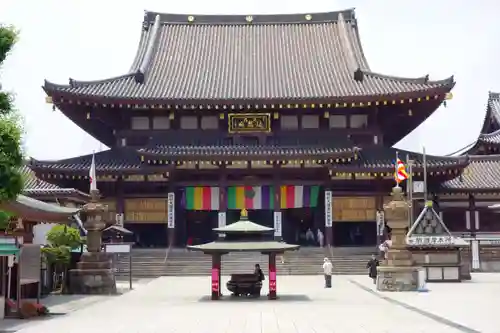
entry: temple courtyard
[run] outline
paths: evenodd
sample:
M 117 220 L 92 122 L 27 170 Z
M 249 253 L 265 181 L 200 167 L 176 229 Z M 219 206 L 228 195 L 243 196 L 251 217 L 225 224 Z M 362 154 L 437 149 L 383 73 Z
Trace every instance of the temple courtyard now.
M 11 328 L 6 320 L 0 332 L 37 333 L 41 332 L 62 333 L 154 333 L 158 332 L 197 333 L 225 332 L 230 333 L 287 333 L 330 332 L 353 333 L 390 333 L 435 332 L 439 333 L 466 332 L 500 332 L 500 317 L 497 313 L 498 297 L 500 293 L 500 274 L 474 274 L 473 281 L 454 284 L 429 284 L 429 293 L 378 293 L 367 276 L 333 276 L 333 289 L 323 289 L 323 276 L 278 276 L 278 292 L 281 298 L 275 301 L 269 301 L 264 297 L 260 299 L 224 299 L 217 301 L 209 301 L 210 277 L 165 277 L 136 283 L 135 289 L 120 296 L 94 296 L 90 298 L 84 296 L 72 303 L 82 302 L 80 306 L 69 307 L 66 314 L 60 314 L 44 321 L 25 322 L 20 326 L 11 321 Z M 58 304 L 58 312 L 64 312 L 64 305 Z M 267 287 L 262 293 L 267 294 Z

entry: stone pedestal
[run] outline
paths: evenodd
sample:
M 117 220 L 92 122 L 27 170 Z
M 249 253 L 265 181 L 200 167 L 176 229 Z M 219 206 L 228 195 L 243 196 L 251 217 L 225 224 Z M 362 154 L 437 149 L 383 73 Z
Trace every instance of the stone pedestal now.
M 380 291 L 416 291 L 418 287 L 418 274 L 419 268 L 414 266 L 411 252 L 407 250 L 406 237 L 406 229 L 409 223 L 409 203 L 405 200 L 401 187 L 395 187 L 392 192 L 393 200 L 384 207 L 387 223 L 392 230 L 391 237 L 392 244 L 382 265 L 378 267 L 377 288 Z
M 70 292 L 74 294 L 116 294 L 116 283 L 112 266 L 111 258 L 109 254 L 101 252 L 96 253 L 88 252 L 83 254 L 80 261 L 77 265 L 77 269 L 70 270 Z
M 107 207 L 98 202 L 99 193 L 96 189 L 91 192 L 91 201 L 83 207 L 82 211 L 86 217 L 84 225 L 87 230 L 87 253 L 83 253 L 80 261 L 77 265 L 77 269 L 70 270 L 70 292 L 76 294 L 116 294 L 116 283 L 112 266 L 111 258 L 109 254 L 101 252 L 101 245 L 102 231 L 106 225 L 103 219 L 104 213 L 107 212 Z

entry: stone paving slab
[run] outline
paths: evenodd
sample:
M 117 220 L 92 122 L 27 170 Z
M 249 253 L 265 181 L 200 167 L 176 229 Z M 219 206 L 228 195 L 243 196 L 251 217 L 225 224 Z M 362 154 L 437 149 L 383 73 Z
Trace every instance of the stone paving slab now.
M 162 277 L 119 297 L 95 304 L 61 317 L 19 330 L 18 333 L 37 333 L 41 332 L 62 333 L 105 333 L 206 333 L 218 332 L 237 333 L 325 333 L 329 332 L 352 333 L 421 333 L 426 332 L 457 333 L 462 331 L 431 319 L 400 306 L 395 305 L 369 292 L 350 282 L 348 277 L 334 276 L 332 289 L 323 289 L 323 276 L 285 276 L 278 279 L 278 289 L 282 299 L 275 301 L 269 301 L 264 297 L 260 299 L 227 299 L 214 302 L 207 299 L 211 285 L 209 277 Z M 263 288 L 263 294 L 267 294 L 267 288 Z
M 120 296 L 90 295 L 50 295 L 40 300 L 42 301 L 40 302 L 49 308 L 50 313 L 60 315 L 66 315 L 75 311 L 80 310 L 98 303 L 104 302 Z M 23 328 L 32 327 L 41 324 L 42 322 L 55 319 L 55 317 L 41 317 L 28 320 L 16 319 L 8 319 L 0 320 L 0 333 L 7 332 L 17 331 Z M 120 293 L 124 293 L 129 292 L 129 283 L 125 281 L 117 281 L 117 288 Z M 152 280 L 150 279 L 145 279 L 143 280 L 137 280 L 133 282 L 133 288 L 143 286 Z
M 410 306 L 441 317 L 479 332 L 490 333 L 500 333 L 500 316 L 498 310 L 499 306 L 500 284 L 500 274 L 496 273 L 476 273 L 472 275 L 472 281 L 464 281 L 460 283 L 430 283 L 426 285 L 430 292 L 422 293 L 415 292 L 397 293 L 384 292 L 379 294 Z M 350 279 L 370 289 L 375 291 L 376 288 L 368 277 L 356 276 L 351 276 Z

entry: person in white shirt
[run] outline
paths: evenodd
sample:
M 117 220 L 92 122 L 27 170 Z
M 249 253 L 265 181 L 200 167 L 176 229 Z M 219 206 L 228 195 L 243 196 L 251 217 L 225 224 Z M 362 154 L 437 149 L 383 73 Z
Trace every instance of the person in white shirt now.
M 308 245 L 314 245 L 315 241 L 315 239 L 313 231 L 309 228 L 308 228 L 306 232 L 306 241 Z
M 318 228 L 317 233 L 317 239 L 320 247 L 323 247 L 324 243 L 324 235 L 322 231 Z
M 324 272 L 325 284 L 325 288 L 331 288 L 333 266 L 331 262 L 328 258 L 324 258 L 324 262 L 322 267 Z

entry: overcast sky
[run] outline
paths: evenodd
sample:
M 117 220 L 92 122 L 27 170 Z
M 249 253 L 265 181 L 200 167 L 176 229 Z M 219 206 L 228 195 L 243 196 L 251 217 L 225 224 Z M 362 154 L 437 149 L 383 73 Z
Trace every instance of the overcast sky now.
M 442 79 L 454 74 L 457 82 L 453 99 L 446 108 L 440 109 L 421 126 L 401 142 L 398 147 L 418 151 L 425 145 L 427 152 L 434 154 L 449 154 L 475 141 L 482 124 L 488 91 L 500 91 L 500 41 L 500 22 L 497 14 L 500 4 L 491 0 L 474 1 L 458 0 L 423 0 L 417 1 L 369 0 L 252 0 L 240 1 L 218 0 L 192 0 L 176 1 L 154 0 L 131 1 L 107 0 L 16 0 L 1 0 L 0 22 L 14 25 L 21 31 L 20 40 L 2 69 L 0 81 L 5 88 L 16 93 L 16 105 L 25 116 L 26 130 L 25 143 L 28 155 L 40 159 L 54 159 L 76 156 L 105 148 L 57 111 L 53 112 L 50 105 L 45 104 L 45 95 L 41 88 L 44 78 L 56 83 L 67 83 L 69 77 L 81 80 L 94 80 L 126 73 L 133 59 L 140 34 L 144 10 L 177 13 L 200 14 L 236 14 L 305 13 L 336 10 L 355 7 L 364 50 L 372 70 L 386 74 L 404 76 L 420 76 L 430 74 L 431 79 Z

